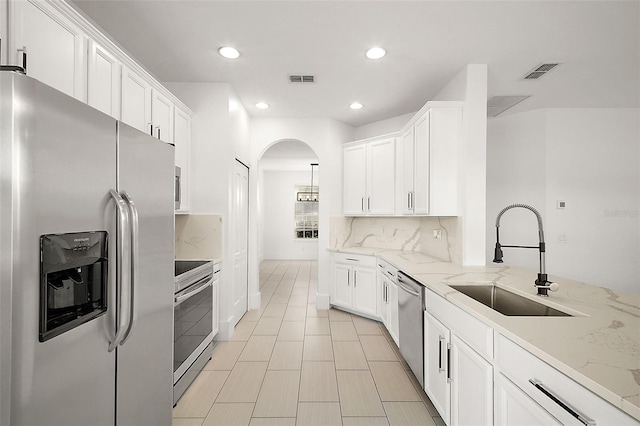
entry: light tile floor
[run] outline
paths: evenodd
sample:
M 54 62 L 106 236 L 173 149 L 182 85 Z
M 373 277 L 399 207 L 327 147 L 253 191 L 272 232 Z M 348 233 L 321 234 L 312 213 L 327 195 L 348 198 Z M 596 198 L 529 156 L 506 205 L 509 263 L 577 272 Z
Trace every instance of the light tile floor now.
M 253 426 L 260 425 L 316 425 L 320 426 L 343 425 L 445 425 L 401 356 L 397 347 L 382 324 L 335 309 L 317 310 L 315 305 L 317 261 L 286 261 L 266 260 L 260 266 L 262 308 L 248 312 L 237 325 L 232 340 L 216 344 L 212 359 L 183 396 L 173 411 L 173 426 L 232 425 Z

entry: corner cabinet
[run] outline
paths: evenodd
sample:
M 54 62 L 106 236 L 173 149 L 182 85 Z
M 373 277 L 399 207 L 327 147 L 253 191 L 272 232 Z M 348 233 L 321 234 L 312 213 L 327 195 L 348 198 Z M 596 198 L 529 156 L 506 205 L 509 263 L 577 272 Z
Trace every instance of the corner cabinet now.
M 426 110 L 415 117 L 401 134 L 397 152 L 397 186 L 396 190 L 398 211 L 399 215 L 415 215 L 454 216 L 458 214 L 458 180 L 459 146 L 462 127 L 462 106 L 457 103 L 439 102 L 432 102 L 425 105 Z
M 343 185 L 344 205 L 344 214 L 348 216 L 359 216 L 372 215 L 376 216 L 395 215 L 395 138 L 383 139 L 357 143 L 345 147 L 343 152 L 344 180 Z
M 332 281 L 330 297 L 330 303 L 335 306 L 344 308 L 366 316 L 377 317 L 376 277 L 376 273 L 375 266 L 376 258 L 372 256 L 338 253 L 334 253 L 331 269 Z

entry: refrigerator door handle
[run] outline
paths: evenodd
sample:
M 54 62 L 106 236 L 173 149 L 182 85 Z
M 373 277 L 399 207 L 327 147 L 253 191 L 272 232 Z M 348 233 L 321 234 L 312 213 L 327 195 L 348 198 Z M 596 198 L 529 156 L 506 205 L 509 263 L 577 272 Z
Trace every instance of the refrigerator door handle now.
M 118 229 L 116 263 L 117 296 L 116 309 L 116 326 L 113 340 L 109 343 L 108 352 L 112 352 L 120 342 L 124 336 L 127 330 L 127 322 L 128 316 L 123 313 L 123 302 L 129 299 L 126 293 L 130 289 L 124 283 L 130 277 L 125 273 L 123 263 L 126 259 L 125 252 L 130 243 L 127 239 L 128 235 L 129 215 L 127 204 L 115 190 L 111 189 L 109 193 L 115 201 L 118 211 Z
M 126 191 L 122 191 L 121 195 L 128 207 L 130 220 L 130 238 L 131 244 L 130 259 L 131 263 L 130 274 L 130 304 L 129 323 L 125 334 L 120 343 L 121 346 L 126 342 L 135 324 L 137 316 L 136 306 L 137 300 L 138 269 L 139 243 L 139 217 L 137 208 L 132 198 Z

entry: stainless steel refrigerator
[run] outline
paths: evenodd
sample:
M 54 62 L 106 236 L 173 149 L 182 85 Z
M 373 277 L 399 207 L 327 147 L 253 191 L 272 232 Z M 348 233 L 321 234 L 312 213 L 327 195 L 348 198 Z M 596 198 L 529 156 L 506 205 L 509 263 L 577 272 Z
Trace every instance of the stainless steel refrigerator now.
M 12 72 L 0 73 L 0 425 L 171 425 L 172 395 L 172 347 L 174 272 L 174 147 L 149 136 L 27 76 Z

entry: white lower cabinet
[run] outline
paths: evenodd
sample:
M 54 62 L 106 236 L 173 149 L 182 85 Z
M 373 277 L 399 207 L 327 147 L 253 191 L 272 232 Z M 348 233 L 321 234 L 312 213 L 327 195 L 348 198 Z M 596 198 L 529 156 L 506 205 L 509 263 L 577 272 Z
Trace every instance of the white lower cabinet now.
M 424 329 L 425 335 L 424 339 L 425 343 L 425 349 L 424 353 L 425 363 L 424 371 L 425 377 L 424 384 L 426 393 L 442 418 L 446 424 L 451 424 L 450 420 L 451 402 L 450 377 L 450 347 L 451 349 L 450 336 L 450 331 L 428 312 L 425 312 Z
M 496 426 L 506 426 L 510 425 L 527 426 L 552 425 L 561 425 L 561 423 L 502 374 L 500 373 L 496 375 L 495 388 L 495 422 Z
M 493 368 L 490 357 L 492 342 L 485 337 L 492 332 L 490 328 L 433 292 L 427 289 L 426 301 L 427 309 L 424 316 L 425 368 L 425 391 L 447 425 L 493 425 Z M 489 360 L 479 354 L 485 354 Z
M 332 272 L 332 281 L 331 304 L 337 306 L 349 309 L 361 314 L 374 317 L 378 316 L 377 309 L 376 278 L 375 264 L 376 258 L 372 256 L 354 255 L 348 255 L 341 253 L 335 253 L 333 257 Z
M 497 335 L 496 340 L 496 360 L 495 365 L 499 386 L 496 393 L 497 424 L 504 425 L 537 424 L 591 425 L 639 426 L 640 423 L 622 411 L 532 354 L 503 335 Z M 517 406 L 522 406 L 525 413 L 519 413 Z
M 215 337 L 218 333 L 220 328 L 219 323 L 219 316 L 220 318 L 219 309 L 219 294 L 220 280 L 219 278 L 214 281 L 212 286 L 213 288 L 213 309 L 212 322 L 213 320 L 212 333 Z
M 476 425 L 480 424 L 489 425 L 493 424 L 493 366 L 455 335 L 451 335 L 451 342 L 451 425 Z
M 397 270 L 386 262 L 380 259 L 378 261 L 377 285 L 378 301 L 378 315 L 396 344 L 399 345 L 398 289 L 395 280 L 397 276 Z

